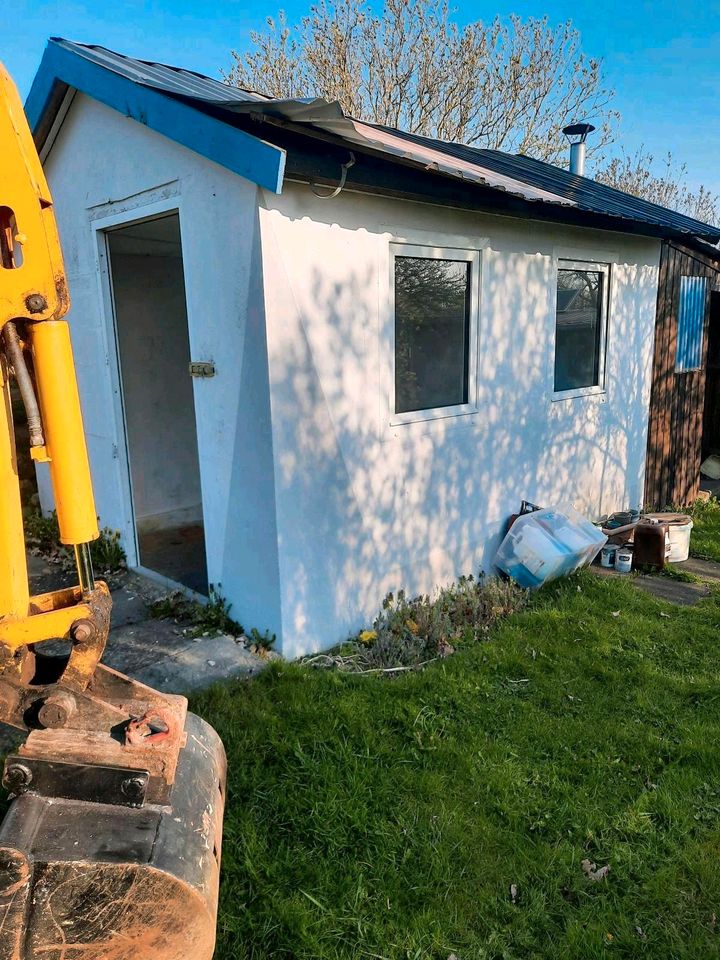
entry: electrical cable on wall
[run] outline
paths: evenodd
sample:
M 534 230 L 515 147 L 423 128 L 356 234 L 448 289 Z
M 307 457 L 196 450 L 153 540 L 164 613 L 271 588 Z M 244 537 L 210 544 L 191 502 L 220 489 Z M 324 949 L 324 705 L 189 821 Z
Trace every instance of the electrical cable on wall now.
M 314 195 L 320 199 L 332 199 L 339 195 L 345 184 L 348 170 L 356 163 L 354 152 L 349 151 L 349 160 L 341 166 L 341 177 L 338 185 L 330 194 L 319 193 L 314 182 L 310 182 L 310 187 Z

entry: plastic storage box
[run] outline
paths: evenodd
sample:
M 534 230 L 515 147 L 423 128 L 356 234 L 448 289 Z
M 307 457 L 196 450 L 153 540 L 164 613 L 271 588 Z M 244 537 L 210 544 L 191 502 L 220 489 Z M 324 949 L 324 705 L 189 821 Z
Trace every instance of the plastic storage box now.
M 569 504 L 551 509 L 544 509 L 519 516 L 512 526 L 498 549 L 494 561 L 495 565 L 523 587 L 533 589 L 552 579 L 567 575 L 592 561 L 607 541 L 607 537 Z

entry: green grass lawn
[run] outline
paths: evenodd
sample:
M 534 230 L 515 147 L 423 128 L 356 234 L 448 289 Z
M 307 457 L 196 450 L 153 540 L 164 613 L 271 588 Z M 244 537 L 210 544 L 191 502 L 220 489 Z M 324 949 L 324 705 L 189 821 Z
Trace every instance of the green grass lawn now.
M 357 676 L 290 665 L 274 666 L 254 681 L 213 689 L 194 701 L 194 708 L 214 724 L 225 741 L 230 763 L 217 960 L 387 958 L 391 960 L 484 960 L 641 958 L 705 960 L 720 952 L 720 852 L 720 593 L 693 608 L 673 608 L 637 591 L 628 581 L 604 580 L 585 573 L 543 589 L 525 610 L 495 627 L 488 641 L 471 645 L 424 670 L 395 677 Z M 611 869 L 607 879 L 593 884 L 580 867 L 584 858 Z
M 720 562 L 720 502 L 714 498 L 707 503 L 698 502 L 689 512 L 693 519 L 694 524 L 691 536 L 691 551 L 692 555 L 714 560 Z

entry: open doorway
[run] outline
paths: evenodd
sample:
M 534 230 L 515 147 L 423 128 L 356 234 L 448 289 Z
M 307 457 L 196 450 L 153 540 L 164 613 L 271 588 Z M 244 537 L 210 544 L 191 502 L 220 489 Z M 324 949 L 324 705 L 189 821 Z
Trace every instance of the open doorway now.
M 140 566 L 204 595 L 208 590 L 196 424 L 192 383 L 189 372 L 190 353 L 179 217 L 177 212 L 107 231 L 118 356 L 134 520 Z
M 713 291 L 711 295 L 707 339 L 705 394 L 702 443 L 702 454 L 704 458 L 711 454 L 720 452 L 720 292 Z

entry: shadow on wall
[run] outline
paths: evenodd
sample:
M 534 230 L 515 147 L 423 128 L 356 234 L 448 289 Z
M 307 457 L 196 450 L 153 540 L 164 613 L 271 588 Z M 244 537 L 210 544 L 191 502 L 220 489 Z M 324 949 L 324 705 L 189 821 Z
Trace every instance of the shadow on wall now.
M 323 246 L 334 254 L 321 270 L 312 240 L 289 253 L 288 233 L 299 221 L 275 221 L 264 255 L 280 267 L 266 286 L 280 577 L 283 612 L 283 653 L 289 658 L 339 642 L 373 617 L 387 591 L 427 592 L 463 573 L 489 569 L 509 516 L 523 498 L 549 505 L 571 500 L 590 516 L 640 502 L 646 435 L 649 355 L 636 314 L 644 305 L 651 267 L 621 266 L 611 291 L 606 396 L 552 402 L 552 354 L 555 289 L 549 278 L 549 256 L 534 249 L 484 253 L 488 260 L 481 300 L 478 366 L 478 412 L 473 415 L 388 427 L 382 310 L 378 322 L 378 254 L 364 256 L 386 237 L 303 221 L 306 229 L 331 231 Z

